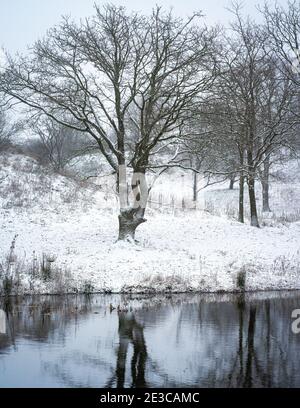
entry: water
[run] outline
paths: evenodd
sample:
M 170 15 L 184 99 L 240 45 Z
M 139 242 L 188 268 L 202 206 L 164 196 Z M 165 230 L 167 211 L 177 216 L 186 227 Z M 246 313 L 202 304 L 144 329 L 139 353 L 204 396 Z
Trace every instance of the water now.
M 293 310 L 300 308 L 300 292 L 278 292 L 246 295 L 179 295 L 150 297 L 144 296 L 100 296 L 38 297 L 15 300 L 8 305 L 0 305 L 5 310 L 4 321 L 2 316 L 1 330 L 7 332 L 0 334 L 0 387 L 241 387 L 300 387 L 300 334 L 294 334 L 291 329 Z

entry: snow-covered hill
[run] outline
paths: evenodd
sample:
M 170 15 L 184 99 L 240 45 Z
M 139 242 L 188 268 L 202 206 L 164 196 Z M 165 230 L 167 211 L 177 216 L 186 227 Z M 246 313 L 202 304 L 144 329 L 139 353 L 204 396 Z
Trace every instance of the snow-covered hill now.
M 190 186 L 184 184 L 181 173 L 177 172 L 158 180 L 153 190 L 153 197 L 160 197 L 161 203 L 152 203 L 147 212 L 148 222 L 139 228 L 137 234 L 138 245 L 116 242 L 118 224 L 116 196 L 102 180 L 98 186 L 92 183 L 75 181 L 71 178 L 55 174 L 46 168 L 42 168 L 31 158 L 11 153 L 0 157 L 0 233 L 0 262 L 2 266 L 2 279 L 6 272 L 14 277 L 15 285 L 13 289 L 29 293 L 52 293 L 64 291 L 125 291 L 129 292 L 168 291 L 231 291 L 239 289 L 254 290 L 300 288 L 300 223 L 297 217 L 299 206 L 299 180 L 294 178 L 271 184 L 271 201 L 278 210 L 266 218 L 264 228 L 256 229 L 233 220 L 238 191 L 229 191 L 227 184 L 210 187 L 204 198 L 207 208 L 193 209 L 183 209 L 180 204 L 189 194 Z M 9 257 L 11 244 L 17 234 L 13 256 Z M 167 202 L 166 195 L 177 197 L 175 201 Z M 280 220 L 280 213 L 295 215 Z

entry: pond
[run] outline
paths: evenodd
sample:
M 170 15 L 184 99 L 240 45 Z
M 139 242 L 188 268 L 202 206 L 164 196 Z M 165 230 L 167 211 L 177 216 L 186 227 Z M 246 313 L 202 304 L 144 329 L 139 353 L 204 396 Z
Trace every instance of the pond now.
M 292 332 L 292 311 L 300 308 L 300 292 L 270 292 L 272 293 L 237 294 L 160 295 L 156 296 L 136 295 L 104 295 L 82 296 L 27 297 L 0 304 L 0 387 L 126 387 L 300 387 L 300 335 Z

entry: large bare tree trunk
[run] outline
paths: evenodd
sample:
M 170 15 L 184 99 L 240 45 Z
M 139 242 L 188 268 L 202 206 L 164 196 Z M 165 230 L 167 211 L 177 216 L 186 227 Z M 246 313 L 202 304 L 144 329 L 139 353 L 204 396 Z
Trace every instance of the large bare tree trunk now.
M 119 235 L 118 240 L 122 240 L 133 241 L 135 240 L 135 234 L 137 227 L 146 221 L 144 214 L 145 210 L 141 209 L 130 208 L 121 210 L 119 217 Z
M 126 180 L 126 172 L 123 173 L 119 180 L 121 182 L 119 190 L 120 203 L 119 226 L 119 235 L 118 240 L 126 240 L 131 242 L 135 240 L 135 233 L 138 226 L 147 221 L 144 217 L 148 198 L 148 188 L 144 172 L 136 170 L 133 174 L 131 182 L 131 190 L 133 194 L 133 205 L 128 205 L 129 201 L 129 195 L 128 186 Z

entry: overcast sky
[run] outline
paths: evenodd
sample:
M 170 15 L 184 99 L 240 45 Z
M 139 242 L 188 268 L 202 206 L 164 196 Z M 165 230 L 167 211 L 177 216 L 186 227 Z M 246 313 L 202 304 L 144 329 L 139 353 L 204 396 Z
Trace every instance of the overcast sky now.
M 0 0 L 0 46 L 4 47 L 12 52 L 26 50 L 26 47 L 31 44 L 45 33 L 47 29 L 60 21 L 61 15 L 71 15 L 77 19 L 91 15 L 93 12 L 93 5 L 96 0 Z M 195 10 L 201 10 L 205 13 L 207 22 L 210 23 L 221 22 L 225 24 L 228 22 L 230 14 L 226 9 L 230 4 L 231 0 L 120 0 L 112 0 L 111 3 L 125 6 L 130 10 L 150 11 L 157 4 L 168 8 L 172 6 L 176 14 L 183 15 L 189 14 Z M 255 6 L 260 3 L 264 3 L 260 0 L 246 0 L 244 2 L 246 11 L 251 15 L 258 18 L 258 14 Z M 97 0 L 97 4 L 106 4 L 108 1 Z M 278 2 L 282 4 L 286 4 L 288 0 L 279 0 Z M 272 0 L 268 1 L 272 4 Z

